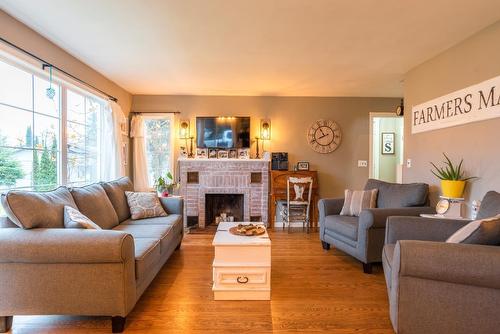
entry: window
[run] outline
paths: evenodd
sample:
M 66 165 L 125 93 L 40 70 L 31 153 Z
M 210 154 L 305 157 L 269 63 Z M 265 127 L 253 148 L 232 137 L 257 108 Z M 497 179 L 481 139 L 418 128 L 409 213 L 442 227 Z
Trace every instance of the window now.
M 149 185 L 153 186 L 156 179 L 160 176 L 165 176 L 167 172 L 173 172 L 173 132 L 173 117 L 170 115 L 166 115 L 144 115 L 144 128 L 145 146 L 148 171 L 148 177 Z
M 0 193 L 13 189 L 21 189 L 43 191 L 52 189 L 59 185 L 81 185 L 100 180 L 100 162 L 101 124 L 102 114 L 106 108 L 105 101 L 89 93 L 63 83 L 51 83 L 56 93 L 53 99 L 47 97 L 46 90 L 50 85 L 49 81 L 37 74 L 5 62 L 0 57 Z M 0 215 L 4 215 L 3 210 L 0 205 Z

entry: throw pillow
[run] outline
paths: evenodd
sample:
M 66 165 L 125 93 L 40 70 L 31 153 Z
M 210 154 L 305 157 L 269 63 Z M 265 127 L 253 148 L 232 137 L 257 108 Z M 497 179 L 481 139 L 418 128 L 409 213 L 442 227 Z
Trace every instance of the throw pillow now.
M 10 220 L 18 226 L 25 229 L 38 228 L 64 228 L 64 206 L 77 207 L 69 190 L 65 187 L 60 187 L 54 190 L 46 192 L 37 192 L 31 191 L 13 190 L 1 195 L 1 201 L 6 213 Z
M 376 203 L 377 199 L 378 189 L 364 190 L 353 190 L 345 189 L 345 198 L 343 207 L 339 215 L 352 216 L 359 216 L 362 210 L 376 207 Z
M 458 230 L 445 241 L 448 243 L 480 244 L 483 245 L 500 245 L 500 215 L 496 215 L 496 216 L 479 220 L 473 221 L 464 226 Z
M 96 224 L 86 216 L 76 209 L 69 206 L 64 206 L 64 226 L 67 228 L 79 228 L 90 229 L 101 230 L 102 228 Z
M 130 207 L 131 217 L 134 220 L 139 219 L 156 217 L 167 216 L 167 214 L 163 208 L 160 202 L 156 193 L 150 192 L 134 192 L 126 191 L 125 193 L 129 207 Z

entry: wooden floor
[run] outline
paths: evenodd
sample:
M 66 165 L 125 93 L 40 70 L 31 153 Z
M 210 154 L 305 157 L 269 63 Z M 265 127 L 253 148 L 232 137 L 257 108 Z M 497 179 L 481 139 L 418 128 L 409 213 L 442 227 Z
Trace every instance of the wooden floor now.
M 174 254 L 142 297 L 128 318 L 125 333 L 286 333 L 392 333 L 388 312 L 387 294 L 381 266 L 375 266 L 373 275 L 363 274 L 360 263 L 339 251 L 332 249 L 327 252 L 322 250 L 317 233 L 305 234 L 301 230 L 289 234 L 280 230 L 270 233 L 272 241 L 272 301 L 213 301 L 211 287 L 213 250 L 211 243 L 214 232 L 187 234 L 180 250 Z M 101 317 L 95 318 L 83 317 L 37 316 L 35 317 L 14 317 L 13 333 L 111 333 L 111 318 Z

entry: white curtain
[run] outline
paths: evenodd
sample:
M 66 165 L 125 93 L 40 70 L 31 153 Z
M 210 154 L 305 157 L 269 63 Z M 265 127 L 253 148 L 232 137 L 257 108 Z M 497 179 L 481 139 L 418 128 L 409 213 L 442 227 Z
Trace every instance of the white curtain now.
M 144 121 L 141 115 L 136 115 L 132 117 L 131 126 L 131 130 L 130 135 L 133 140 L 133 171 L 134 187 L 136 191 L 149 191 L 150 189 L 148 182 L 148 175 L 147 162 L 145 142 L 144 133 Z
M 120 106 L 115 102 L 111 101 L 102 113 L 101 140 L 101 151 L 100 178 L 104 181 L 114 180 L 126 174 L 124 160 L 122 153 L 124 142 L 121 131 L 121 127 L 126 121 Z

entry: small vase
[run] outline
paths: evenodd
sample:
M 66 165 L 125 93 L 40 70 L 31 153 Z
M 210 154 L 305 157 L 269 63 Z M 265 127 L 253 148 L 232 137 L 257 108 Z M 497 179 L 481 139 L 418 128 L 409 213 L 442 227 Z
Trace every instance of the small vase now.
M 442 193 L 443 197 L 452 198 L 462 198 L 465 186 L 465 181 L 455 180 L 441 180 L 441 185 Z

